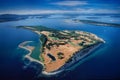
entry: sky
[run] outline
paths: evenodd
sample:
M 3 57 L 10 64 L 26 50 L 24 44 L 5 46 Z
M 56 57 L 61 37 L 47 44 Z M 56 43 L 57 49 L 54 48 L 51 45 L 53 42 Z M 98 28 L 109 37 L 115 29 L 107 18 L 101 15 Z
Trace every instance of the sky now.
M 97 14 L 102 13 L 109 13 L 120 14 L 120 0 L 0 0 L 0 14 L 51 14 L 55 13 L 58 14 L 62 13 L 60 14 L 69 13 L 73 14 L 76 13 L 83 14 L 96 13 Z

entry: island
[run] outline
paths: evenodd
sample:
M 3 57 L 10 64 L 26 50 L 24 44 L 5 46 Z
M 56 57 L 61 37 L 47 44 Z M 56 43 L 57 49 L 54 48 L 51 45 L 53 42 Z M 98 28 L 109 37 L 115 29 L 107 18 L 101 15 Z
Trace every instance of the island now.
M 105 42 L 104 40 L 98 37 L 94 34 L 87 32 L 83 31 L 67 30 L 58 30 L 50 28 L 49 28 L 42 26 L 17 26 L 17 28 L 20 28 L 30 30 L 37 34 L 39 36 L 39 40 L 36 42 L 30 41 L 26 41 L 20 44 L 19 47 L 29 51 L 29 53 L 23 58 L 26 58 L 37 63 L 41 64 L 43 66 L 42 73 L 42 74 L 47 75 L 54 75 L 58 73 L 62 72 L 67 69 L 73 66 L 74 66 L 75 63 L 78 62 L 86 56 L 96 49 L 102 44 Z
M 120 26 L 120 24 L 116 23 L 111 23 L 98 21 L 90 20 L 83 20 L 77 19 L 73 19 L 73 21 L 77 23 L 78 22 L 88 24 L 92 25 L 101 26 L 111 27 L 115 27 L 119 28 Z
M 30 16 L 26 15 L 22 15 L 10 14 L 1 14 L 0 17 L 0 23 L 5 22 L 15 21 L 24 20 L 28 18 Z

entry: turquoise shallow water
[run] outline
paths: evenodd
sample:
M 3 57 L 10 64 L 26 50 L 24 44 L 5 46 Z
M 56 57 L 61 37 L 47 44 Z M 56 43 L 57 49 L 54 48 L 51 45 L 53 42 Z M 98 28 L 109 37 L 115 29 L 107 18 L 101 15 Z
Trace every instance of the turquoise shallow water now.
M 0 54 L 1 64 L 0 68 L 1 72 L 0 74 L 2 77 L 6 79 L 5 76 L 7 76 L 13 80 L 32 80 L 32 79 L 35 74 L 31 69 L 26 70 L 28 71 L 23 70 L 22 65 L 22 64 L 19 60 L 23 53 L 21 50 L 17 54 L 15 51 L 17 47 L 21 42 L 26 41 L 37 41 L 38 39 L 38 35 L 28 30 L 14 28 L 14 26 L 25 25 L 34 25 L 32 26 L 42 25 L 53 28 L 61 30 L 81 30 L 91 32 L 97 35 L 105 40 L 106 42 L 100 49 L 93 52 L 93 54 L 78 64 L 76 68 L 65 76 L 61 77 L 60 80 L 77 80 L 84 79 L 82 80 L 91 79 L 118 79 L 120 75 L 120 62 L 119 64 L 120 58 L 120 34 L 120 28 L 111 27 L 97 26 L 80 23 L 75 23 L 72 21 L 67 19 L 57 18 L 45 18 L 39 19 L 33 18 L 35 19 L 29 19 L 25 20 L 17 21 L 10 22 L 0 23 Z M 58 80 L 59 80 L 58 78 L 54 78 Z

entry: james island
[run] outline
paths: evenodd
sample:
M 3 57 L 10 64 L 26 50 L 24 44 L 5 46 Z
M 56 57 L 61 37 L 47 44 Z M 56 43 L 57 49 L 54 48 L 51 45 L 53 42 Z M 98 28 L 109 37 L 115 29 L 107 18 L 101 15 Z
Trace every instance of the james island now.
M 29 52 L 26 56 L 25 54 L 25 58 L 29 59 L 30 61 L 34 61 L 43 65 L 42 73 L 44 74 L 48 74 L 50 75 L 58 73 L 56 72 L 61 72 L 71 67 L 77 62 L 79 61 L 89 54 L 94 50 L 98 48 L 100 45 L 104 43 L 104 40 L 98 37 L 94 34 L 87 32 L 83 31 L 67 30 L 57 30 L 50 28 L 49 28 L 42 26 L 17 26 L 17 28 L 21 28 L 30 30 L 34 32 L 39 36 L 39 40 L 37 42 L 27 41 L 24 42 L 19 45 L 20 48 L 23 48 L 29 51 Z

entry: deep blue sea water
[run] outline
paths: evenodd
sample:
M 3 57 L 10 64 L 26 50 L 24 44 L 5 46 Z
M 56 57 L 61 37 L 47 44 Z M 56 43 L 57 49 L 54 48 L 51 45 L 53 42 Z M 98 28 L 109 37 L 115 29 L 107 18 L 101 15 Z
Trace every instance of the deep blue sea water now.
M 8 79 L 13 80 L 36 80 L 33 76 L 35 75 L 34 71 L 30 70 L 32 69 L 27 70 L 23 70 L 22 61 L 21 63 L 20 59 L 24 53 L 20 50 L 19 52 L 16 52 L 16 50 L 19 44 L 24 41 L 34 41 L 38 40 L 38 36 L 34 33 L 28 30 L 14 28 L 15 26 L 26 25 L 35 26 L 42 25 L 53 28 L 63 30 L 81 30 L 91 32 L 97 35 L 105 40 L 106 42 L 100 49 L 93 52 L 93 54 L 84 60 L 80 62 L 79 63 L 72 71 L 65 75 L 63 75 L 58 79 L 59 78 L 49 79 L 50 80 L 86 80 L 95 79 L 93 80 L 100 79 L 120 79 L 120 28 L 100 26 L 91 25 L 80 23 L 76 23 L 69 19 L 65 18 L 55 17 L 52 16 L 52 17 L 37 19 L 38 18 L 22 20 L 18 21 L 15 21 L 0 23 L 0 80 L 4 80 Z M 116 23 L 119 23 L 120 20 L 117 18 L 116 20 L 115 16 L 114 18 L 111 18 L 112 20 L 116 21 L 117 19 Z M 108 18 L 108 20 L 105 16 L 105 21 L 110 20 L 110 18 Z M 103 16 L 101 20 L 104 21 L 104 20 Z M 38 80 L 45 80 L 42 78 Z M 94 20 L 98 19 L 99 18 L 95 18 Z M 78 16 L 77 19 L 79 18 Z

